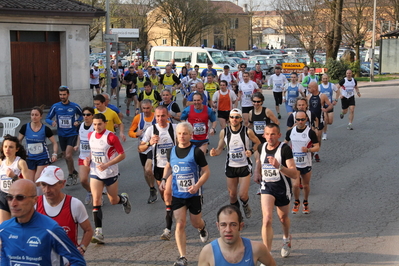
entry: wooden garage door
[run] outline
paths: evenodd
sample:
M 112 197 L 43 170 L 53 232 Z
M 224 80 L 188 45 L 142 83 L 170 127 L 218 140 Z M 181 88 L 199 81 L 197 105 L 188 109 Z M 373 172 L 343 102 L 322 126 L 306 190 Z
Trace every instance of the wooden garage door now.
M 61 84 L 60 47 L 59 32 L 27 31 L 11 31 L 11 57 L 12 79 L 12 91 L 14 98 L 14 111 L 30 110 L 33 106 L 45 104 L 48 107 L 59 101 L 58 92 L 58 88 Z

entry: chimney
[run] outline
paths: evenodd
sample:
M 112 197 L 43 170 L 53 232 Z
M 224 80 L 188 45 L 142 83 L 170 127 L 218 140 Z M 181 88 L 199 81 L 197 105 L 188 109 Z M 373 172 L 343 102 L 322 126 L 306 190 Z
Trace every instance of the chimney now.
M 248 12 L 248 5 L 246 4 L 244 4 L 243 9 L 244 12 Z

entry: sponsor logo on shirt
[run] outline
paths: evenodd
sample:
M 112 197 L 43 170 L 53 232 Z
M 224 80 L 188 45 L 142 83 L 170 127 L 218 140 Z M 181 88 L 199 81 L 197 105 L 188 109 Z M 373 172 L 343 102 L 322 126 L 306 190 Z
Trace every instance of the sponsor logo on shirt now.
M 9 237 L 9 239 L 18 239 L 18 235 L 14 235 L 10 234 Z
M 40 239 L 38 237 L 34 236 L 30 237 L 27 241 L 27 245 L 28 243 L 30 247 L 38 247 L 41 243 Z
M 178 173 L 179 171 L 179 166 L 178 165 L 174 165 L 173 167 L 173 171 L 174 173 Z
M 68 108 L 67 111 L 69 112 L 73 112 L 75 110 L 72 108 Z

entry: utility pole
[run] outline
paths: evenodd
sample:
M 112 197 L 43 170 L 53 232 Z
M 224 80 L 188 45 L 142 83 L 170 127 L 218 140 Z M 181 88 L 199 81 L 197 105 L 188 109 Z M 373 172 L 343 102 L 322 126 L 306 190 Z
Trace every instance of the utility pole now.
M 374 0 L 373 15 L 373 23 L 372 40 L 371 56 L 370 67 L 370 82 L 373 82 L 374 80 L 374 65 L 375 47 L 375 37 L 376 19 L 376 0 Z
M 106 79 L 106 92 L 109 94 L 111 94 L 111 89 L 110 82 L 111 84 L 110 71 L 110 61 L 111 63 L 110 56 L 110 42 L 106 42 L 106 74 L 107 72 Z M 109 0 L 106 0 L 106 34 L 110 34 L 110 15 Z M 118 45 L 116 42 L 115 45 Z

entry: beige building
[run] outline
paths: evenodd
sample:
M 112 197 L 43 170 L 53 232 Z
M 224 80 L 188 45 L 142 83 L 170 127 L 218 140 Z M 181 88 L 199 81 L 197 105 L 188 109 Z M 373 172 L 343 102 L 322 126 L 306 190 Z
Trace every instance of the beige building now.
M 219 49 L 246 50 L 250 48 L 250 17 L 248 12 L 241 7 L 230 1 L 209 1 L 209 4 L 218 7 L 218 24 L 210 27 L 198 34 L 198 35 L 190 46 L 200 46 L 211 47 L 213 46 Z M 166 19 L 161 19 L 153 26 L 149 32 L 149 40 L 150 46 L 177 46 L 181 45 L 174 35 L 169 31 Z M 149 18 L 156 17 L 157 8 L 149 13 Z

